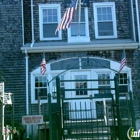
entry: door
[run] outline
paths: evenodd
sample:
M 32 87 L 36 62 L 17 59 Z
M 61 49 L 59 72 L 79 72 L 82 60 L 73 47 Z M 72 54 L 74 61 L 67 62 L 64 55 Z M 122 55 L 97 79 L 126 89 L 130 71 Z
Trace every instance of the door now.
M 83 71 L 81 72 L 71 72 L 71 79 L 73 80 L 77 80 L 72 82 L 71 83 L 71 88 L 74 89 L 76 89 L 71 91 L 71 96 L 72 100 L 70 101 L 69 102 L 70 114 L 69 114 L 71 119 L 84 119 L 94 117 L 95 103 L 94 101 L 93 103 L 93 100 L 86 99 L 88 96 L 89 98 L 92 93 L 92 91 L 88 89 L 92 87 L 92 82 L 87 80 L 91 79 L 91 72 L 89 71 Z M 74 100 L 72 99 L 75 98 Z

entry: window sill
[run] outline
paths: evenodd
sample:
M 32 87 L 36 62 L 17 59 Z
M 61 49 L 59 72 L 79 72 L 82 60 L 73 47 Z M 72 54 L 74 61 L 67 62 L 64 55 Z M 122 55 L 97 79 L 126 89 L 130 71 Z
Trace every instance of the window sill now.
M 117 39 L 117 36 L 115 35 L 113 36 L 96 36 L 96 39 Z

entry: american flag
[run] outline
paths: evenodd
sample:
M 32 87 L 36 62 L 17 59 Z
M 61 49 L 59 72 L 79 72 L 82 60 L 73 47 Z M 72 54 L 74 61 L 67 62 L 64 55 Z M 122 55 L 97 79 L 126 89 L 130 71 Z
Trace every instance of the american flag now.
M 64 15 L 61 20 L 61 21 L 58 25 L 56 30 L 55 33 L 56 34 L 58 30 L 60 30 L 64 29 L 69 28 L 72 22 L 72 21 L 74 18 L 76 12 L 77 6 L 77 0 L 72 0 L 72 2 L 69 7 L 66 11 Z
M 120 67 L 119 73 L 121 71 L 126 64 L 126 59 L 125 50 L 123 49 L 121 62 Z
M 44 74 L 46 71 L 46 65 L 45 54 L 43 54 L 42 57 L 42 61 L 40 65 L 40 70 L 42 75 L 44 75 Z

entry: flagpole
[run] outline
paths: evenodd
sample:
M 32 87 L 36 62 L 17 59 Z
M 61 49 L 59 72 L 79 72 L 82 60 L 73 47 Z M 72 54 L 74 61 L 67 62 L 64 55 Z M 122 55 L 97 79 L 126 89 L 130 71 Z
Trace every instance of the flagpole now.
M 125 47 L 123 47 L 124 53 L 125 53 L 125 57 L 126 59 L 126 54 Z M 126 61 L 126 67 L 127 65 L 127 59 Z
M 79 11 L 78 24 L 78 36 L 80 36 L 80 27 L 81 15 L 81 0 L 79 0 Z
M 120 69 L 119 69 L 118 73 L 120 73 L 124 66 L 127 65 L 126 56 L 124 46 L 123 48 L 122 57 L 120 65 Z

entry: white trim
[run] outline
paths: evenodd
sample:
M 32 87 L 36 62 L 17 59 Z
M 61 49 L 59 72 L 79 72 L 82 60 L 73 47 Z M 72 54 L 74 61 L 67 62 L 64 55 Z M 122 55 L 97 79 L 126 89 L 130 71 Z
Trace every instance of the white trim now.
M 95 37 L 96 39 L 111 38 L 117 38 L 117 30 L 116 21 L 115 6 L 115 2 L 102 2 L 98 3 L 93 3 L 94 17 L 95 31 Z M 112 36 L 100 36 L 98 35 L 98 31 L 97 16 L 97 7 L 106 7 L 107 6 L 112 7 L 112 14 L 113 20 L 112 18 L 113 25 L 113 29 L 114 35 Z
M 90 42 L 89 31 L 89 27 L 88 14 L 88 8 L 86 7 L 84 8 L 85 18 L 85 36 L 76 36 L 72 37 L 71 34 L 71 28 L 72 27 L 68 28 L 68 43 L 81 42 Z
M 43 23 L 42 19 L 43 15 L 42 10 L 48 8 L 56 8 L 57 9 L 58 17 L 58 24 L 61 19 L 61 17 L 60 4 L 39 4 L 39 24 L 40 36 L 40 40 L 61 40 L 62 38 L 62 33 L 60 30 L 58 33 L 58 37 L 56 36 L 57 37 L 43 38 L 43 28 L 42 23 Z M 55 36 L 55 31 L 54 34 Z
M 125 50 L 130 49 L 128 50 L 133 49 L 138 49 L 138 45 L 140 44 L 136 43 L 128 43 L 112 44 L 108 44 L 104 43 L 102 44 L 98 44 L 93 42 L 93 44 L 74 44 L 70 45 L 70 44 L 53 46 L 45 44 L 39 44 L 41 45 L 37 44 L 39 45 L 34 44 L 35 47 L 32 47 L 31 49 L 30 45 L 28 45 L 24 47 L 23 47 L 20 49 L 24 52 L 26 49 L 28 53 L 42 53 L 42 51 L 47 52 L 67 52 L 84 51 L 99 51 L 104 50 L 102 51 L 109 50 L 122 50 L 123 46 L 125 49 Z
M 86 72 L 90 73 L 90 77 L 91 79 L 95 79 L 99 78 L 97 76 L 98 73 L 110 73 L 110 78 L 113 79 L 116 72 L 111 70 L 107 68 L 103 68 L 102 70 L 102 68 L 96 69 L 97 68 L 89 69 L 74 69 L 66 71 L 64 70 L 50 70 L 50 64 L 61 61 L 71 59 L 76 58 L 78 57 L 72 57 L 74 58 L 59 59 L 61 60 L 54 61 L 50 63 L 47 64 L 47 72 L 42 76 L 47 76 L 49 83 L 52 79 L 52 75 L 56 75 L 62 72 L 64 72 L 63 74 L 65 75 L 65 79 L 70 79 L 72 78 L 71 74 L 73 73 L 77 73 L 77 72 L 81 73 L 85 73 L 86 75 Z M 31 103 L 33 104 L 38 102 L 39 101 L 35 100 L 35 95 L 34 91 L 35 87 L 35 76 L 41 76 L 40 69 L 40 67 L 38 67 L 38 68 L 31 72 Z M 120 67 L 120 63 L 106 59 L 104 59 L 96 57 L 91 57 L 89 58 L 94 58 L 103 60 L 107 60 L 110 61 L 110 68 L 115 69 L 117 71 L 118 71 Z M 129 67 L 125 66 L 122 70 L 121 73 L 127 73 L 129 78 L 130 78 L 130 89 L 132 92 L 132 84 L 131 73 L 131 69 Z M 98 84 L 99 83 L 95 82 L 91 85 L 93 85 L 93 87 L 98 86 Z M 111 87 L 114 87 L 114 83 L 112 80 L 110 83 Z M 73 86 L 70 84 L 65 85 L 68 86 L 65 88 L 70 88 Z M 47 103 L 47 100 L 41 100 L 41 103 Z M 52 83 L 50 83 L 50 92 L 52 91 L 52 87 L 51 89 Z M 94 95 L 94 93 L 98 93 L 99 92 L 95 91 L 91 94 Z M 56 102 L 56 99 L 52 99 L 52 102 Z M 79 59 L 79 64 L 80 62 L 80 57 Z M 112 92 L 113 94 L 116 92 Z

